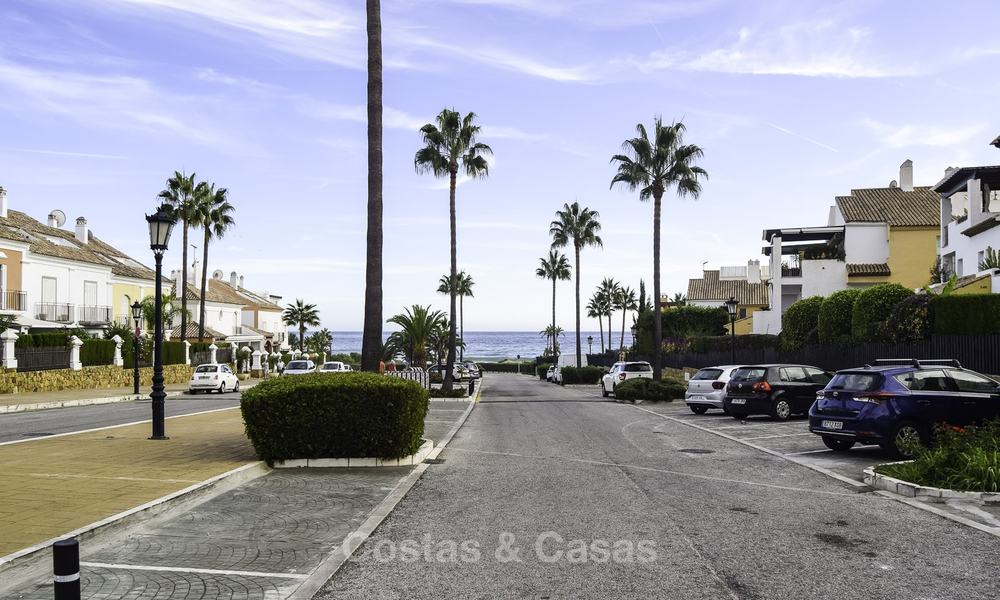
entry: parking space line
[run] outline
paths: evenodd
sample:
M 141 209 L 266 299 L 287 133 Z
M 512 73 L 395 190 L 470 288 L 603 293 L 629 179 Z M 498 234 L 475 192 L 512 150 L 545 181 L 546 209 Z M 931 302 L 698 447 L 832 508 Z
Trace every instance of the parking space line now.
M 799 432 L 801 433 L 783 434 L 770 435 L 764 436 L 760 436 L 745 438 L 740 438 L 745 441 L 758 440 L 776 438 L 780 438 L 801 436 L 814 435 L 810 432 Z
M 306 574 L 261 572 L 249 571 L 224 570 L 178 567 L 138 565 L 81 561 L 80 566 L 102 568 L 114 570 L 130 570 L 187 573 L 195 574 L 216 575 L 248 577 L 275 578 L 300 579 L 307 579 Z
M 829 452 L 833 452 L 832 450 L 826 448 L 822 449 L 790 453 L 785 454 L 785 456 L 793 456 L 811 454 L 824 453 Z

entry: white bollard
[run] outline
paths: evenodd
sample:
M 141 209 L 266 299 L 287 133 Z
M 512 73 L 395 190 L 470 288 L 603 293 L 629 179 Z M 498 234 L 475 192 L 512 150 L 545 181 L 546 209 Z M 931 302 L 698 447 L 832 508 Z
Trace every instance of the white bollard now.
M 4 369 L 13 370 L 17 370 L 17 362 L 15 352 L 15 343 L 19 336 L 15 331 L 8 329 L 3 332 L 0 336 L 0 340 L 3 346 L 3 354 L 2 365 Z
M 190 353 L 191 344 L 188 340 L 184 340 L 185 354 L 185 365 L 190 366 L 191 362 L 191 351 Z
M 71 353 L 70 354 L 70 364 L 69 366 L 71 370 L 82 370 L 82 363 L 80 359 L 80 349 L 84 343 L 75 335 L 70 338 Z
M 114 366 L 123 367 L 122 345 L 124 340 L 120 336 L 116 335 L 110 340 L 114 341 L 116 346 L 113 361 Z
M 218 347 L 213 343 L 209 346 L 210 356 L 210 363 L 215 364 L 217 363 L 217 353 Z

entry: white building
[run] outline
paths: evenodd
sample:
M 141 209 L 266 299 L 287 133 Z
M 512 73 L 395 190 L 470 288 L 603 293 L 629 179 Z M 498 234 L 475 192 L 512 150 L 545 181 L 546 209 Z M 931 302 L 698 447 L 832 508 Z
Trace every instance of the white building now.
M 1000 170 L 1000 166 L 979 166 L 946 170 L 945 177 L 933 188 L 940 196 L 940 254 L 941 268 L 946 280 L 952 273 L 962 278 L 978 275 L 990 278 L 990 292 L 1000 291 L 1000 276 L 995 269 L 980 269 L 989 248 L 1000 252 Z

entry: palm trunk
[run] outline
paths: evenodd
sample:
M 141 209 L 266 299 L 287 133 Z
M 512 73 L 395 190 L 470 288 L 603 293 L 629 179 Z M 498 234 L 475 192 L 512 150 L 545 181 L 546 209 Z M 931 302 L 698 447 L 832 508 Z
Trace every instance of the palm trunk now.
M 181 340 L 187 340 L 187 299 L 186 295 L 187 277 L 188 249 L 188 228 L 187 221 L 183 219 L 182 224 L 183 233 L 182 238 L 183 245 L 182 252 L 182 283 L 179 292 L 181 299 Z
M 621 334 L 620 339 L 620 348 L 619 352 L 621 353 L 624 349 L 624 334 L 627 314 L 627 310 L 623 309 L 622 322 Z
M 597 319 L 598 319 L 600 335 L 601 349 L 602 354 L 606 353 L 605 344 L 605 340 L 603 334 L 604 334 L 603 325 L 603 317 L 599 314 Z
M 660 232 L 662 191 L 654 189 L 653 250 L 653 305 L 654 309 L 653 322 L 653 366 L 654 370 L 653 379 L 659 382 L 662 378 L 662 313 L 660 303 Z
M 579 369 L 582 365 L 581 346 L 581 326 L 580 303 L 580 246 L 574 243 L 575 257 L 576 283 L 575 311 L 576 315 L 575 323 L 576 325 L 576 365 Z
M 454 367 L 455 363 L 456 335 L 456 327 L 457 321 L 456 317 L 457 259 L 457 235 L 456 212 L 456 169 L 450 169 L 450 196 L 449 200 L 450 220 L 450 299 L 449 326 L 446 372 L 442 388 L 446 392 L 452 389 Z
M 381 359 L 382 339 L 383 296 L 382 283 L 383 276 L 382 261 L 383 235 L 382 160 L 382 60 L 380 0 L 366 0 L 368 49 L 367 120 L 368 150 L 368 197 L 365 300 L 361 367 L 363 371 L 378 372 Z
M 205 299 L 207 283 L 207 266 L 210 236 L 209 224 L 205 224 L 205 233 L 203 243 L 203 258 L 201 280 L 201 293 L 199 313 L 199 331 L 198 342 L 204 342 L 206 310 Z
M 300 322 L 299 329 L 299 348 L 300 352 L 304 352 L 304 342 L 305 332 L 306 328 L 304 323 Z
M 609 326 L 608 331 L 608 349 L 610 352 L 613 348 L 612 331 L 612 312 L 610 309 L 607 314 Z
M 552 277 L 552 329 L 550 334 L 552 346 L 551 345 L 553 356 L 557 356 L 556 353 L 556 285 L 557 281 L 556 277 Z
M 459 296 L 459 304 L 460 326 L 460 334 L 459 338 L 463 344 L 460 348 L 459 353 L 460 361 L 464 361 L 464 294 Z

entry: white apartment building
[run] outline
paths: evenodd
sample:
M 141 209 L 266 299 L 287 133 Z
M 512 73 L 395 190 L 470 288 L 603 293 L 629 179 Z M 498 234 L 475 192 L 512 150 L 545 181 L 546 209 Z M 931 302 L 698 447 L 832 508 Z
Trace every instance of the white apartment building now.
M 934 186 L 934 191 L 940 195 L 940 255 L 941 267 L 945 280 L 953 274 L 961 278 L 975 276 L 990 277 L 990 292 L 1000 291 L 1000 276 L 995 269 L 980 269 L 989 248 L 1000 252 L 1000 170 L 1000 166 L 979 166 L 948 169 L 943 179 Z

